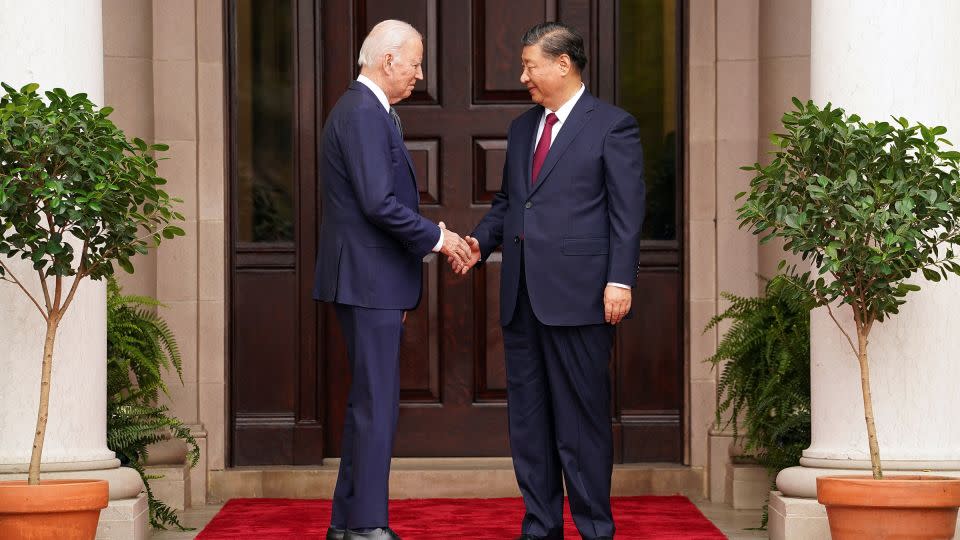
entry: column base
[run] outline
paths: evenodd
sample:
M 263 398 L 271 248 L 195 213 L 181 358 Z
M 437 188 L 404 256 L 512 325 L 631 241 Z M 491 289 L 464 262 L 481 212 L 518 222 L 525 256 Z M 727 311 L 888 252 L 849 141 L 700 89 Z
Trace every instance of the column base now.
M 777 475 L 776 482 L 777 489 L 786 496 L 811 499 L 816 500 L 816 478 L 822 476 L 855 475 L 871 475 L 870 469 L 848 468 L 831 468 L 800 466 L 795 466 L 783 470 Z M 932 466 L 924 470 L 884 468 L 884 476 L 907 475 L 922 475 L 937 476 L 960 477 L 960 470 L 951 470 Z
M 780 491 L 771 491 L 769 501 L 769 514 L 768 531 L 770 540 L 822 540 L 831 537 L 825 507 L 813 499 L 784 496 Z
M 825 507 L 818 502 L 816 496 L 816 478 L 820 476 L 849 475 L 871 475 L 870 470 L 856 469 L 818 468 L 798 466 L 785 469 L 777 476 L 777 486 L 780 491 L 774 491 L 770 493 L 768 530 L 770 540 L 820 540 L 830 537 L 828 521 Z M 901 474 L 960 477 L 960 470 L 896 470 L 884 470 L 885 476 L 893 476 Z M 956 532 L 960 536 L 960 521 Z
M 719 432 L 718 433 L 710 432 L 709 437 L 709 497 L 712 502 L 723 503 L 728 502 L 729 466 L 731 459 L 731 450 L 734 440 L 732 434 Z
M 150 480 L 150 486 L 155 498 L 172 508 L 176 510 L 181 511 L 192 506 L 191 497 L 191 478 L 189 466 L 182 463 L 178 465 L 150 465 L 145 468 L 148 475 L 160 477 Z
M 771 487 L 772 479 L 765 467 L 753 464 L 742 464 L 730 463 L 727 467 L 727 474 L 728 480 L 726 500 L 735 510 L 762 509 L 767 502 L 767 497 Z
M 111 501 L 137 498 L 143 489 L 143 483 L 141 478 L 135 470 L 127 467 L 119 467 L 119 461 L 115 460 L 117 465 L 112 468 L 89 470 L 56 470 L 48 471 L 42 466 L 40 476 L 41 480 L 50 479 L 92 479 L 107 480 L 109 484 L 109 496 Z M 0 473 L 0 481 L 26 480 L 29 475 L 25 473 Z
M 111 500 L 107 508 L 103 509 L 101 513 L 96 536 L 96 540 L 148 540 L 152 534 L 149 520 L 148 501 L 146 493 L 141 493 L 134 498 Z

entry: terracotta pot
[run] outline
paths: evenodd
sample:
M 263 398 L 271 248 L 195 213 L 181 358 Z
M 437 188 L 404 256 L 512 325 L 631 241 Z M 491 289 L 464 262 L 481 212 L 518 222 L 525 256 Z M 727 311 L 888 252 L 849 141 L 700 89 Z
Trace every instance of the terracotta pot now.
M 818 501 L 826 505 L 832 540 L 935 539 L 953 539 L 955 530 L 960 499 L 960 478 L 933 476 L 891 476 L 881 480 L 875 480 L 870 476 L 835 476 L 817 478 L 817 491 Z
M 41 485 L 31 486 L 25 481 L 0 482 L 0 538 L 7 540 L 91 540 L 95 539 L 100 512 L 109 502 L 108 482 L 104 480 L 41 480 Z

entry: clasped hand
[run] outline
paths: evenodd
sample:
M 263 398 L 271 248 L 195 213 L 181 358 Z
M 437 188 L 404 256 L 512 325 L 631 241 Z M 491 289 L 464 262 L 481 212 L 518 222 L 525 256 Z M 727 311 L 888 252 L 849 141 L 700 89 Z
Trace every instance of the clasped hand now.
M 438 225 L 443 231 L 443 244 L 439 252 L 447 256 L 447 260 L 454 272 L 461 275 L 465 274 L 480 260 L 480 248 L 479 243 L 476 239 L 469 236 L 464 238 L 452 231 L 446 228 L 445 223 L 441 221 Z

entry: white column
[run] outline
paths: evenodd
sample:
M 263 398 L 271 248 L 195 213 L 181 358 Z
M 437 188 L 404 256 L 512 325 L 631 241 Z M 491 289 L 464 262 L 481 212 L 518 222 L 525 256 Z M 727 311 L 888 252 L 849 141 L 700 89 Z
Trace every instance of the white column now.
M 143 530 L 145 525 L 145 502 L 138 496 L 143 486 L 137 472 L 123 467 L 106 445 L 106 314 L 104 282 L 84 281 L 59 328 L 54 354 L 49 418 L 42 458 L 42 478 L 97 478 L 109 480 L 112 514 L 104 514 L 114 530 Z M 68 93 L 86 92 L 96 104 L 103 104 L 103 60 L 101 0 L 46 0 L 38 1 L 0 0 L 0 80 L 16 88 L 35 81 L 43 91 L 62 86 Z M 0 480 L 23 478 L 28 468 L 39 403 L 40 376 L 45 324 L 38 310 L 14 284 L 0 281 L 0 459 Z M 30 264 L 9 258 L 5 262 L 43 305 L 39 278 Z
M 106 342 L 105 289 L 103 283 L 83 282 L 60 328 L 55 348 L 49 420 L 42 461 L 49 463 L 114 461 L 114 454 L 106 447 L 105 408 Z M 95 103 L 103 102 L 103 78 L 101 8 L 99 0 L 30 2 L 0 0 L 3 21 L 0 25 L 0 80 L 16 88 L 32 82 L 40 83 L 42 91 L 59 86 L 71 93 L 86 92 Z M 0 344 L 0 413 L 0 466 L 19 465 L 29 462 L 39 400 L 39 384 L 45 325 L 38 311 L 19 289 L 8 281 L 0 284 Z M 38 276 L 30 264 L 17 260 L 6 260 L 13 271 L 43 305 Z
M 812 0 L 811 97 L 818 104 L 832 103 L 867 120 L 891 120 L 891 114 L 929 125 L 945 125 L 949 131 L 946 138 L 960 143 L 960 56 L 960 3 L 953 0 Z M 869 348 L 872 392 L 882 462 L 886 471 L 931 471 L 937 474 L 960 475 L 960 394 L 955 387 L 960 379 L 960 277 L 937 284 L 918 280 L 923 290 L 911 294 L 899 314 L 872 329 Z M 776 483 L 784 496 L 771 501 L 771 538 L 820 538 L 824 530 L 815 528 L 811 519 L 822 514 L 815 501 L 815 477 L 827 474 L 869 473 L 870 463 L 856 357 L 824 308 L 811 313 L 811 363 L 812 441 L 800 465 L 780 473 Z M 833 310 L 854 337 L 849 306 L 845 306 Z

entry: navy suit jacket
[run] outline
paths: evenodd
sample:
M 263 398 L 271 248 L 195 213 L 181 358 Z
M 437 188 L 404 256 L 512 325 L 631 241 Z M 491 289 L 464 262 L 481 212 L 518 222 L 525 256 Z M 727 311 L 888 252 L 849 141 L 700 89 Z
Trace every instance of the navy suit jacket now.
M 388 113 L 372 91 L 355 80 L 331 111 L 324 128 L 321 145 L 320 169 L 323 195 L 322 219 L 313 296 L 318 300 L 370 308 L 412 310 L 418 305 L 421 294 L 422 258 L 432 250 L 441 236 L 438 226 L 419 215 L 419 197 L 412 161 L 400 134 Z
M 501 324 L 506 325 L 512 320 L 517 300 L 522 249 L 528 296 L 537 319 L 543 324 L 555 326 L 578 326 L 604 323 L 603 291 L 609 281 L 634 287 L 638 270 L 639 246 L 645 206 L 645 191 L 639 130 L 636 120 L 626 111 L 600 101 L 585 91 L 577 102 L 555 138 L 536 181 L 531 183 L 532 157 L 538 125 L 545 109 L 538 105 L 515 119 L 510 126 L 501 189 L 494 198 L 491 209 L 472 234 L 480 243 L 482 260 L 486 259 L 497 246 L 502 244 L 503 258 L 501 274 Z

